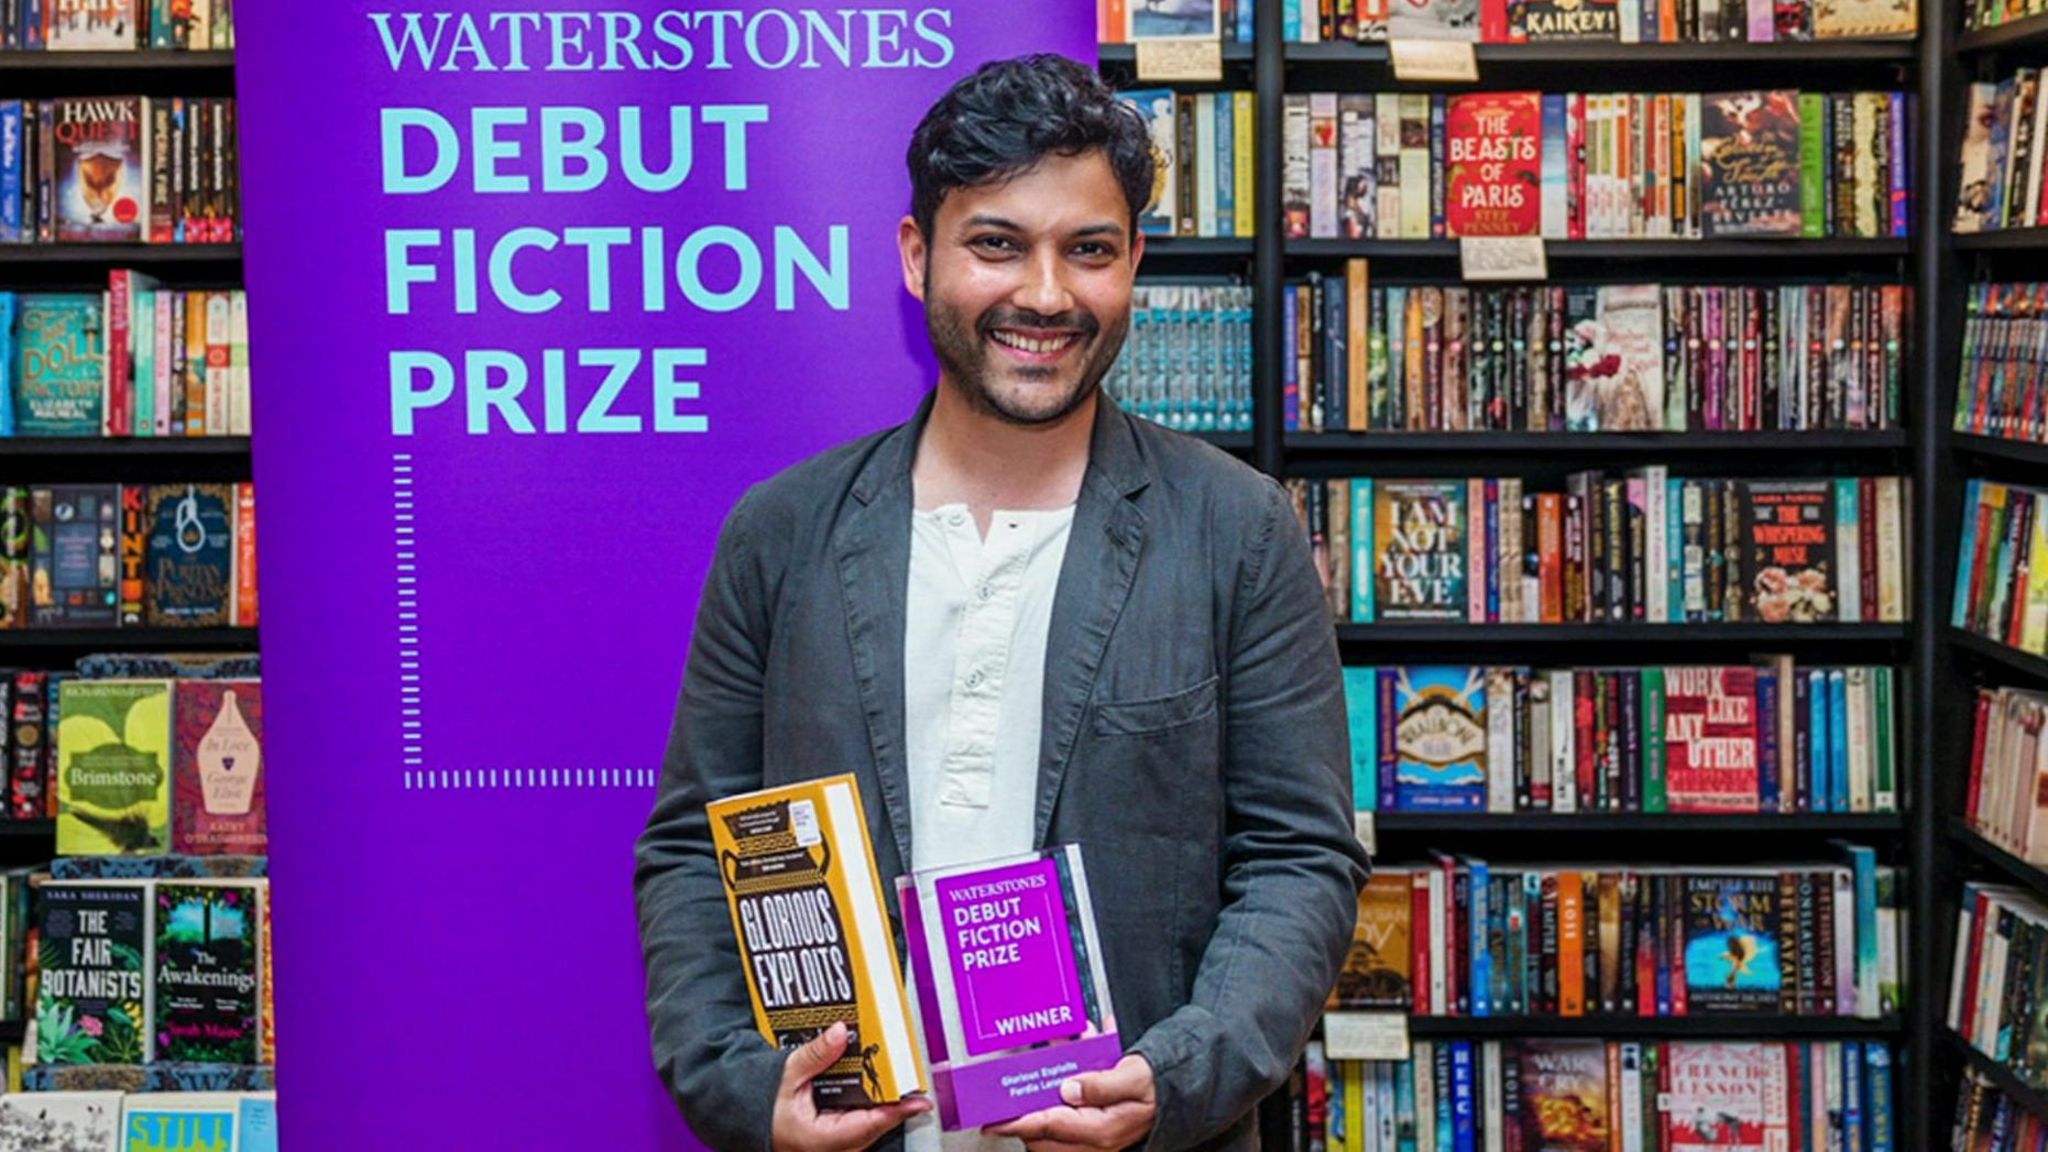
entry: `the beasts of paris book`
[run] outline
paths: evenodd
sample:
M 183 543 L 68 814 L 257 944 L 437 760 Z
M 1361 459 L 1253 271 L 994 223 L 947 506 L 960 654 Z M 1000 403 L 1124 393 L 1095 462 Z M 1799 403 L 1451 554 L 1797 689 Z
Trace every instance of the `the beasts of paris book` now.
M 757 1027 L 776 1048 L 793 1049 L 843 1021 L 850 1037 L 843 1058 L 812 1081 L 813 1100 L 822 1108 L 856 1108 L 891 1102 L 922 1090 L 906 996 L 856 781 L 845 774 L 733 796 L 707 805 L 720 873 L 731 910 L 741 961 Z
M 1041 851 L 914 873 L 897 881 L 922 1036 L 942 1128 L 951 1131 L 998 1123 L 1060 1103 L 1059 1085 L 1072 1074 L 1112 1067 L 1122 1056 L 1080 847 L 1064 845 Z

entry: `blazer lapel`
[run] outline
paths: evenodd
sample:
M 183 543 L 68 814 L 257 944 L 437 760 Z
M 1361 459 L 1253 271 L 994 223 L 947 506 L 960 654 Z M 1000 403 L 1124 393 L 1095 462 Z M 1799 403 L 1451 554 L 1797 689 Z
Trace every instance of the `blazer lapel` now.
M 932 400 L 928 394 L 914 419 L 883 440 L 852 484 L 853 506 L 837 532 L 836 553 L 857 685 L 870 739 L 874 767 L 889 834 L 902 871 L 910 869 L 912 839 L 906 752 L 904 645 L 912 504 L 910 461 Z M 879 840 L 880 829 L 871 827 L 871 836 Z
M 1045 847 L 1051 818 L 1107 646 L 1131 589 L 1145 534 L 1145 515 L 1131 499 L 1149 483 L 1150 474 L 1126 418 L 1106 396 L 1098 397 L 1091 452 L 1055 594 L 1047 638 L 1041 744 L 1033 843 Z

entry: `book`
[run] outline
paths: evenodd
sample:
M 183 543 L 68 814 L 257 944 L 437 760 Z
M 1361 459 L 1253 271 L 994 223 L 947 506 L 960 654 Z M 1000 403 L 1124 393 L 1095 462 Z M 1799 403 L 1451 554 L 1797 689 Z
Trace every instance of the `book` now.
M 1781 90 L 1752 90 L 1704 95 L 1701 99 L 1701 213 L 1703 234 L 1709 238 L 1729 236 L 1797 236 L 1802 233 L 1799 94 Z
M 1447 116 L 1446 225 L 1451 236 L 1535 236 L 1540 229 L 1541 132 L 1541 94 L 1534 92 L 1495 92 L 1456 95 L 1449 99 Z
M 1454 620 L 1464 618 L 1468 596 L 1466 484 L 1461 481 L 1381 479 L 1374 488 L 1373 576 L 1378 619 L 1386 621 L 1415 620 Z
M 1328 1005 L 1333 1009 L 1407 1009 L 1412 1001 L 1411 976 L 1411 874 L 1405 870 L 1377 870 L 1360 892 L 1352 942 L 1340 969 Z
M 844 1057 L 811 1081 L 813 1098 L 820 1107 L 855 1107 L 894 1101 L 924 1088 L 912 1037 L 909 1010 L 856 781 L 851 775 L 838 775 L 714 800 L 707 809 L 756 1026 L 773 1047 L 790 1050 L 840 1022 L 847 1024 L 849 1039 Z
M 1727 1152 L 1732 1149 L 1758 1152 L 1790 1146 L 1787 1108 L 1788 1084 L 1783 1047 L 1777 1044 L 1726 1042 L 1672 1042 L 1663 1046 L 1664 1135 L 1668 1152 Z M 1804 1095 L 1814 1102 L 1814 1114 L 1826 1118 L 1838 1111 L 1843 1100 L 1839 1088 L 1808 1079 Z M 1848 1128 L 1860 1136 L 1861 1124 Z
M 1059 1103 L 1059 1085 L 1069 1073 L 1113 1068 L 1122 1054 L 1081 848 L 1065 845 L 1042 851 L 916 872 L 898 878 L 897 887 L 923 1039 L 941 1128 L 949 1132 L 1000 1123 Z
M 183 854 L 263 855 L 267 853 L 266 778 L 263 753 L 263 717 L 261 683 L 256 680 L 188 680 L 176 682 L 173 695 L 175 728 L 172 851 Z
M 239 1104 L 237 1144 L 236 1152 L 278 1152 L 279 1148 L 275 1092 L 254 1092 L 241 1095 Z
M 171 747 L 172 682 L 163 680 L 101 681 L 70 679 L 62 683 L 58 743 L 60 761 L 56 777 L 58 793 L 57 850 L 64 855 L 143 855 L 164 853 L 170 849 Z
M 1118 92 L 1118 100 L 1135 111 L 1145 124 L 1152 143 L 1154 172 L 1150 199 L 1138 214 L 1138 230 L 1148 235 L 1174 235 L 1176 230 L 1178 195 L 1176 184 L 1178 169 L 1178 153 L 1175 92 L 1162 88 Z
M 1522 1152 L 1609 1152 L 1611 1138 L 1607 1045 L 1601 1041 L 1557 1040 L 1549 1041 L 1527 1040 L 1514 1045 L 1518 1064 L 1521 1105 L 1518 1117 Z
M 234 1093 L 178 1092 L 174 1093 L 129 1093 L 124 1102 L 122 1152 L 237 1152 L 236 1131 L 241 1106 L 239 1097 Z
M 1136 0 L 1127 6 L 1129 22 L 1126 37 L 1131 42 L 1152 39 L 1196 39 L 1217 40 L 1221 37 L 1220 0 Z
M 132 50 L 138 47 L 141 27 L 137 10 L 138 0 L 45 0 L 44 49 L 48 51 L 111 51 Z
M 1759 743 L 1755 672 L 1749 667 L 1673 667 L 1663 669 L 1665 700 L 1663 735 L 1668 810 L 1675 813 L 1752 812 L 1759 810 Z
M 148 570 L 143 616 L 147 625 L 158 627 L 222 627 L 228 624 L 235 600 L 234 566 L 236 497 L 233 485 L 192 483 L 177 485 L 152 485 L 149 489 L 146 520 L 150 527 L 146 551 Z
M 1833 485 L 1826 481 L 1758 481 L 1743 484 L 1740 546 L 1753 577 L 1744 596 L 1746 613 L 1752 618 L 1771 623 L 1785 622 L 1810 623 L 1837 619 L 1839 613 L 1834 576 L 1839 569 L 1835 553 L 1838 522 Z
M 104 313 L 99 296 L 57 293 L 29 293 L 16 297 L 13 409 L 15 433 L 20 436 L 99 436 L 104 414 Z
M 267 880 L 158 881 L 153 890 L 155 943 L 151 970 L 154 1022 L 153 1058 L 161 1061 L 250 1065 L 258 1063 L 260 1002 L 260 892 Z
M 1395 803 L 1402 809 L 1480 811 L 1485 809 L 1487 768 L 1487 698 L 1483 669 L 1449 666 L 1420 666 L 1381 670 L 1382 691 L 1391 703 L 1380 712 L 1393 727 L 1392 741 L 1382 741 L 1382 756 L 1392 763 Z
M 80 1092 L 11 1093 L 0 1096 L 0 1152 L 119 1152 L 121 1144 L 122 1092 Z
M 137 1064 L 148 1059 L 153 1021 L 150 996 L 149 959 L 153 941 L 151 904 L 147 884 L 115 881 L 69 882 L 52 880 L 41 884 L 38 922 L 35 1045 L 28 1058 L 39 1065 Z
M 1778 1012 L 1784 976 L 1780 945 L 1779 877 L 1774 874 L 1695 874 L 1684 877 L 1684 961 L 1688 1011 L 1700 1014 L 1724 1012 Z
M 55 239 L 59 242 L 115 242 L 136 243 L 145 242 L 149 213 L 147 118 L 142 98 L 80 97 L 50 100 L 55 210 Z

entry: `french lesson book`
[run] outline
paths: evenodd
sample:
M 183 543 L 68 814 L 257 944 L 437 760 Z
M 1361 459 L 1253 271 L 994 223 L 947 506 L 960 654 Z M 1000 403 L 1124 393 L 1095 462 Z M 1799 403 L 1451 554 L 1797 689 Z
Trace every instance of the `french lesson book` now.
M 848 1025 L 849 1041 L 843 1058 L 812 1081 L 813 1098 L 820 1107 L 849 1108 L 892 1102 L 922 1089 L 904 991 L 857 785 L 852 775 L 840 775 L 729 797 L 706 806 L 757 1026 L 778 1049 L 794 1049 L 840 1021 Z
M 942 1129 L 950 1131 L 1003 1122 L 1059 1102 L 1059 1086 L 1069 1074 L 1112 1067 L 1122 1056 L 1080 847 L 1067 845 L 1042 851 L 915 873 L 897 880 L 912 976 Z

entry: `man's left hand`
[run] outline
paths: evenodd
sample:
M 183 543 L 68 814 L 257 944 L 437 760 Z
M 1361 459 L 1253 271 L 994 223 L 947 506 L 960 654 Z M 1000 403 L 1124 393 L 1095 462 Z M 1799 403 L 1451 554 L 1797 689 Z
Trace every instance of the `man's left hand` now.
M 1143 1142 L 1153 1125 L 1155 1114 L 1154 1080 L 1151 1066 L 1143 1056 L 1134 1054 L 1123 1057 L 1113 1069 L 1074 1076 L 1061 1083 L 1062 1106 L 1039 1110 L 1003 1124 L 983 1128 L 988 1135 L 1018 1138 L 1033 1152 L 1112 1152 Z

